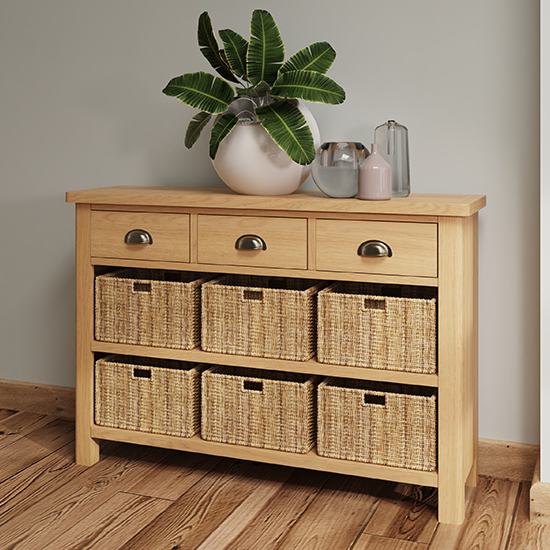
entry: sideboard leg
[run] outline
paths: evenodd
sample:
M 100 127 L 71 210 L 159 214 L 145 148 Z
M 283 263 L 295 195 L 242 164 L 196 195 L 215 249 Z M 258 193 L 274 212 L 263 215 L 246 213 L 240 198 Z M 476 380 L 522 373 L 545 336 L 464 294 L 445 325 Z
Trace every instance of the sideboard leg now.
M 78 465 L 90 466 L 99 461 L 100 451 L 99 445 L 91 436 L 91 428 L 94 422 L 94 355 L 90 348 L 90 344 L 94 339 L 94 271 L 91 261 L 90 235 L 91 225 L 91 207 L 87 204 L 76 204 L 76 358 L 76 440 L 75 458 Z

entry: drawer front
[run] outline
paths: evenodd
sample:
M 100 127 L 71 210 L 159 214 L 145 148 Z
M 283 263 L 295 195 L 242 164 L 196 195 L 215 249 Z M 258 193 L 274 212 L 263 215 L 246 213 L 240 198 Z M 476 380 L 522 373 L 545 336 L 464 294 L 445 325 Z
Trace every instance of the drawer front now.
M 115 258 L 185 262 L 189 262 L 189 214 L 146 213 L 107 211 L 92 211 L 91 226 L 91 248 L 92 256 Z M 126 234 L 135 230 L 148 233 L 152 241 L 152 244 L 130 243 L 125 242 Z
M 338 220 L 316 220 L 316 253 L 317 269 L 322 271 L 353 272 L 393 275 L 437 277 L 437 223 L 415 223 Z M 391 250 L 391 257 L 362 256 L 358 254 L 359 246 L 368 241 L 383 241 Z
M 292 269 L 307 269 L 307 220 L 293 218 L 198 215 L 198 257 L 199 263 L 220 265 L 218 264 L 245 266 L 283 268 Z M 242 247 L 252 246 L 253 237 L 248 236 L 260 237 L 255 242 L 265 243 L 265 249 L 236 249 L 236 243 L 242 237 Z

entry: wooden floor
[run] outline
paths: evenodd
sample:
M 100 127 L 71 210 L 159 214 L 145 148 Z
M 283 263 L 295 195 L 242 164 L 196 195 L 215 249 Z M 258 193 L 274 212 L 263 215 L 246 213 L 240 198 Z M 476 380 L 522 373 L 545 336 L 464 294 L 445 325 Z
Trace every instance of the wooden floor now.
M 101 462 L 89 468 L 74 465 L 74 422 L 32 413 L 0 410 L 0 550 L 62 550 L 66 549 L 129 550 L 223 549 L 262 550 L 274 549 L 433 550 L 473 549 L 502 550 L 550 549 L 550 528 L 528 523 L 529 484 L 481 477 L 478 488 L 468 493 L 467 523 L 460 527 L 438 524 L 435 508 L 404 497 L 407 487 L 392 483 L 122 444 L 103 443 Z

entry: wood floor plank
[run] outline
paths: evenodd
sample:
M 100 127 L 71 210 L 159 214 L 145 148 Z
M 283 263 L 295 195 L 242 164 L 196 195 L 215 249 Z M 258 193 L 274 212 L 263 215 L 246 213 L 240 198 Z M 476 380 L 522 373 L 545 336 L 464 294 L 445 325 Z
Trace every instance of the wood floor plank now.
M 74 440 L 74 423 L 54 417 L 50 417 L 50 421 L 39 430 L 18 438 L 4 447 L 0 449 L 0 483 L 47 456 L 53 452 Z
M 18 411 L 7 409 L 0 409 L 0 423 L 5 419 L 17 413 Z
M 238 537 L 226 546 L 223 550 L 263 550 L 275 548 L 281 540 L 292 527 L 314 500 L 332 474 L 296 469 L 281 489 L 261 508 L 247 527 Z
M 85 468 L 74 465 L 74 443 L 72 442 L 57 451 L 23 469 L 2 483 L 0 483 L 0 526 L 10 519 L 19 515 L 27 508 L 50 493 L 80 474 Z
M 171 501 L 124 493 L 118 493 L 98 507 L 87 517 L 70 528 L 45 546 L 30 545 L 26 550 L 74 550 L 78 548 L 89 550 L 104 550 L 122 547 L 145 525 L 162 512 L 170 505 Z
M 546 550 L 550 548 L 550 525 L 546 525 L 530 522 L 529 507 L 530 495 L 529 497 L 530 483 L 523 483 L 521 489 L 518 504 L 507 550 Z
M 136 482 L 136 484 L 128 488 L 125 492 L 168 500 L 176 500 L 220 462 L 225 459 L 213 456 L 175 451 L 170 451 L 170 454 L 149 473 L 147 477 Z
M 169 507 L 141 532 L 128 542 L 127 548 L 134 550 L 171 550 L 175 548 L 195 549 L 247 498 L 264 479 L 269 478 L 279 468 L 265 464 L 226 460 L 206 475 L 186 493 Z
M 471 490 L 468 497 L 468 507 L 466 513 L 466 519 L 463 525 L 458 526 L 439 524 L 434 536 L 430 544 L 430 550 L 470 550 L 474 548 L 481 550 L 505 550 L 510 534 L 511 525 L 519 494 L 520 483 L 480 476 L 477 488 Z
M 279 468 L 270 473 L 270 479 L 263 480 L 247 499 L 246 499 L 198 546 L 196 550 L 203 550 L 220 549 L 224 548 L 230 544 L 243 532 L 258 513 L 274 496 L 283 486 L 293 472 L 292 468 Z
M 304 550 L 314 548 L 318 550 L 346 550 L 360 534 L 363 528 L 372 515 L 374 506 L 378 501 L 378 495 L 386 482 L 349 476 L 333 475 L 298 520 L 286 534 L 277 546 L 277 550 Z
M 406 498 L 394 491 L 395 483 L 387 483 L 379 496 L 380 501 L 372 517 L 365 528 L 364 533 L 393 539 L 404 540 L 427 544 L 430 542 L 438 525 L 437 516 L 437 508 L 416 502 L 410 498 Z
M 4 448 L 33 432 L 34 432 L 53 421 L 55 417 L 41 414 L 26 412 L 18 412 L 0 421 L 0 449 Z
M 427 544 L 390 538 L 363 533 L 352 548 L 354 550 L 428 550 L 429 546 Z
M 151 468 L 162 458 L 162 453 L 155 449 L 128 445 L 120 448 L 120 452 L 106 456 L 99 462 L 56 490 L 50 493 L 48 497 L 35 502 L 22 513 L 3 524 L 0 530 L 0 548 L 26 550 L 32 546 L 49 543 L 53 536 L 57 536 L 88 516 L 96 508 L 100 506 L 118 492 L 122 492 L 129 486 L 135 485 L 136 481 L 146 477 Z

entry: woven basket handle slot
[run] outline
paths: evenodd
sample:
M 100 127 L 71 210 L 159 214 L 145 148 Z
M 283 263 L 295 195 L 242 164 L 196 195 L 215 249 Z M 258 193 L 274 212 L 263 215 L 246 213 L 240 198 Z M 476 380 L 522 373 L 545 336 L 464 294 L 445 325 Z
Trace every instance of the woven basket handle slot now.
M 136 378 L 150 379 L 151 377 L 151 369 L 135 368 L 133 370 L 133 377 Z
M 364 404 L 367 405 L 377 405 L 385 407 L 386 403 L 386 399 L 385 395 L 377 395 L 366 393 L 364 395 Z
M 262 392 L 263 390 L 263 383 L 258 381 L 247 380 L 243 380 L 243 389 L 245 390 L 249 390 Z
M 263 300 L 263 292 L 261 291 L 257 291 L 249 290 L 245 289 L 244 291 L 243 289 L 243 299 L 248 301 L 252 300 L 261 301 Z
M 151 292 L 151 283 L 139 282 L 134 282 L 133 287 L 134 292 Z
M 378 299 L 374 298 L 366 298 L 364 299 L 363 308 L 366 310 L 385 310 L 386 308 L 386 302 L 385 298 Z

